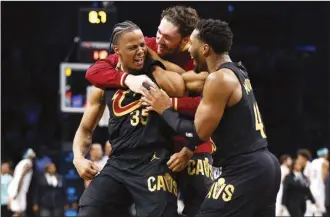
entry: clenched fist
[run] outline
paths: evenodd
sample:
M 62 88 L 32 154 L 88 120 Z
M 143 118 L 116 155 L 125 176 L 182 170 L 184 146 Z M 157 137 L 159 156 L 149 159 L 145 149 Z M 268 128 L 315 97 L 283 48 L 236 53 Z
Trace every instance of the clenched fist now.
M 79 159 L 74 159 L 73 163 L 78 172 L 79 176 L 85 180 L 90 180 L 94 178 L 99 172 L 100 170 L 97 165 L 93 162 L 84 158 L 77 158 Z

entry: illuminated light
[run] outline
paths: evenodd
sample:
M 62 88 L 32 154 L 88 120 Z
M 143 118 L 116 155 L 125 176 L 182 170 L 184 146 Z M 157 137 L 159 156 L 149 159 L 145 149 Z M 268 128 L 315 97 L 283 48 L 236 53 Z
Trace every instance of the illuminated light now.
M 98 17 L 98 13 L 95 11 L 90 11 L 88 17 L 89 22 L 93 24 L 99 23 L 100 21 Z
M 98 60 L 99 58 L 99 52 L 97 51 L 93 51 L 93 60 Z
M 72 72 L 72 69 L 70 68 L 66 68 L 65 70 L 65 74 L 67 77 L 71 76 Z
M 93 24 L 106 23 L 107 19 L 107 15 L 104 11 L 100 11 L 98 12 L 93 10 L 89 12 L 88 17 L 89 22 Z
M 105 50 L 103 50 L 99 52 L 99 59 L 104 59 L 108 56 L 108 52 Z
M 107 19 L 107 14 L 103 11 L 99 11 L 99 13 L 98 13 L 101 18 L 101 22 L 104 23 L 106 23 Z

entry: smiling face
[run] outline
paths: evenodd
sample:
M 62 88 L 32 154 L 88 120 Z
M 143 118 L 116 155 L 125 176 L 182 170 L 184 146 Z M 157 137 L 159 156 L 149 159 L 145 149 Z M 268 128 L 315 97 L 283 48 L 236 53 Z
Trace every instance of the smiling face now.
M 160 23 L 158 27 L 158 30 L 156 36 L 157 49 L 157 53 L 161 56 L 164 56 L 172 54 L 176 52 L 180 51 L 180 49 L 187 41 L 187 39 L 185 40 L 184 41 L 179 32 L 179 27 L 175 25 L 169 21 L 165 18 L 163 18 Z
M 199 31 L 195 29 L 192 33 L 190 37 L 190 43 L 189 52 L 191 56 L 194 61 L 195 68 L 195 72 L 199 73 L 199 72 L 203 71 L 207 71 L 206 57 L 204 56 L 208 53 L 209 49 L 209 46 L 198 38 L 198 35 Z
M 121 64 L 122 64 L 123 68 L 126 68 L 130 70 L 141 70 L 143 67 L 145 62 L 145 58 L 147 53 L 147 49 L 142 31 L 139 29 L 135 29 L 135 30 L 122 33 L 118 41 L 118 44 L 113 47 L 115 53 L 119 56 Z

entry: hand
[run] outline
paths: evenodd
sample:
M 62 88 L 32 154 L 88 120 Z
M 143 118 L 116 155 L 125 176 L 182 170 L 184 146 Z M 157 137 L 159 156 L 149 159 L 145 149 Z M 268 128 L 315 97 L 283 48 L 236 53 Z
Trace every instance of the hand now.
M 69 209 L 69 205 L 67 204 L 64 205 L 64 210 L 65 210 Z
M 182 170 L 187 166 L 189 161 L 193 155 L 193 152 L 189 149 L 186 147 L 184 147 L 181 151 L 172 155 L 170 159 L 167 163 L 168 167 L 174 172 L 178 172 Z
M 144 97 L 141 98 L 142 104 L 147 106 L 147 110 L 151 110 L 155 111 L 159 114 L 161 115 L 165 110 L 173 106 L 170 98 L 167 94 L 166 92 L 161 89 L 160 89 L 155 85 L 151 85 L 150 88 L 150 90 L 148 90 L 144 87 L 141 88 L 141 93 Z
M 99 172 L 100 170 L 97 165 L 93 162 L 84 158 L 77 158 L 79 159 L 74 159 L 74 161 L 73 163 L 77 171 L 81 178 L 82 178 L 85 180 L 90 180 L 94 178 Z
M 33 206 L 33 210 L 36 214 L 39 210 L 39 208 L 38 204 L 34 204 Z
M 148 82 L 150 84 L 154 84 L 154 83 L 148 76 L 144 75 L 135 75 L 137 76 L 131 75 L 127 75 L 126 79 L 125 80 L 125 85 L 132 91 L 136 93 L 140 93 L 141 95 L 141 91 L 142 83 L 144 82 Z

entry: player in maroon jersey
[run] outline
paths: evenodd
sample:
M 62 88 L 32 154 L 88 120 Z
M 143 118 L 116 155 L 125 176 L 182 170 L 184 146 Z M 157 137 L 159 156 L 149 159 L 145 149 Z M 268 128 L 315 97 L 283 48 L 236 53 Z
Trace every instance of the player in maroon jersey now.
M 164 64 L 168 70 L 180 73 L 186 82 L 186 89 L 189 89 L 189 84 L 194 85 L 207 76 L 207 73 L 196 74 L 193 71 L 185 72 L 194 69 L 194 64 L 188 51 L 189 45 L 189 38 L 196 25 L 199 20 L 199 17 L 196 10 L 192 8 L 183 6 L 176 6 L 165 9 L 161 15 L 161 21 L 158 27 L 156 37 L 144 37 L 150 52 L 156 60 L 158 57 Z M 211 142 L 207 142 L 195 149 L 194 156 L 188 166 L 180 175 L 178 180 L 184 200 L 185 206 L 184 213 L 188 216 L 194 216 L 207 193 L 208 188 L 211 184 L 213 175 L 212 170 L 212 146 Z M 133 91 L 138 93 L 143 81 L 150 79 L 143 75 L 133 76 L 115 69 L 118 62 L 118 56 L 114 55 L 110 55 L 105 59 L 98 61 L 89 68 L 86 74 L 86 79 L 99 88 L 109 88 L 127 87 Z M 200 101 L 200 97 L 188 97 L 172 98 L 173 107 L 177 110 L 187 115 L 193 116 Z M 185 139 L 181 137 L 176 139 L 176 147 L 180 150 Z M 176 169 L 181 170 L 186 165 L 182 165 Z

